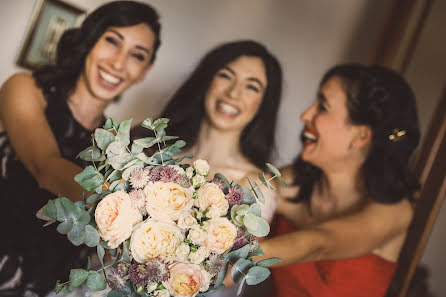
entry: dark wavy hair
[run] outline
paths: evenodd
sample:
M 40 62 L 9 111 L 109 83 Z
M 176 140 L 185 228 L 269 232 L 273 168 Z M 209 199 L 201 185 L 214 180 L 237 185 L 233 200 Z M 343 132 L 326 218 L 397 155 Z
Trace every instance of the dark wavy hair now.
M 347 99 L 347 106 L 350 122 L 354 125 L 366 125 L 371 127 L 372 133 L 371 145 L 367 156 L 362 166 L 362 173 L 364 177 L 367 194 L 375 201 L 382 203 L 394 203 L 406 198 L 413 200 L 413 195 L 419 188 L 419 182 L 409 168 L 410 158 L 420 140 L 420 132 L 415 97 L 413 91 L 401 75 L 390 69 L 380 66 L 365 66 L 358 64 L 347 64 L 333 67 L 323 77 L 320 84 L 321 86 L 331 78 L 336 77 L 341 79 Z M 295 183 L 301 186 L 296 202 L 310 199 L 314 187 L 321 177 L 322 170 L 303 160 L 299 156 L 294 163 Z M 406 132 L 402 136 L 390 139 L 397 130 Z
M 80 28 L 70 29 L 64 32 L 58 44 L 56 61 L 54 65 L 47 65 L 35 71 L 33 75 L 38 86 L 44 91 L 56 92 L 56 97 L 67 99 L 71 91 L 73 91 L 79 77 L 84 68 L 85 60 L 87 56 L 98 40 L 106 31 L 109 27 L 127 27 L 140 24 L 147 24 L 151 29 L 155 36 L 155 40 L 151 62 L 155 61 L 156 53 L 161 43 L 160 36 L 160 32 L 161 26 L 159 22 L 159 16 L 155 9 L 148 5 L 140 2 L 132 1 L 115 1 L 106 4 L 99 7 L 86 17 Z
M 178 136 L 186 141 L 188 146 L 193 146 L 197 139 L 197 135 L 205 114 L 204 102 L 206 94 L 215 74 L 226 65 L 241 56 L 258 57 L 263 61 L 266 71 L 267 85 L 262 102 L 255 117 L 242 131 L 240 142 L 242 154 L 258 167 L 264 169 L 273 149 L 276 120 L 281 97 L 282 85 L 282 70 L 279 62 L 265 47 L 257 42 L 249 40 L 245 40 L 222 44 L 212 50 L 204 56 L 190 76 L 176 92 L 167 105 L 162 113 L 162 117 L 170 118 L 168 130 L 169 134 Z

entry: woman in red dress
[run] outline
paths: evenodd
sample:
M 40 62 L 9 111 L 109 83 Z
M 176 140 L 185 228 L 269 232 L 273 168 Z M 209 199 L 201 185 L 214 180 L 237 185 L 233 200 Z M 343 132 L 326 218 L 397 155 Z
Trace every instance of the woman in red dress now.
M 414 95 L 411 89 L 400 75 L 384 67 L 350 64 L 337 66 L 329 70 L 322 79 L 315 102 L 300 116 L 305 125 L 302 135 L 303 150 L 293 165 L 283 171 L 283 177 L 293 185 L 280 191 L 284 199 L 279 206 L 271 238 L 260 243 L 266 257 L 277 256 L 284 260 L 272 269 L 274 287 L 269 296 L 366 297 L 384 296 L 397 266 L 397 260 L 413 214 L 411 202 L 419 184 L 409 169 L 409 160 L 419 141 L 420 135 Z

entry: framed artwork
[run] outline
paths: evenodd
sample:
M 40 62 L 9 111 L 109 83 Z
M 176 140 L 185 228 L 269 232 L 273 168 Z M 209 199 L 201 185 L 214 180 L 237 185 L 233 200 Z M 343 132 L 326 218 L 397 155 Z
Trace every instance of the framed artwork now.
M 65 30 L 79 25 L 82 21 L 86 14 L 86 11 L 61 0 L 37 0 L 27 32 L 17 61 L 17 65 L 33 70 L 37 69 L 40 65 L 50 64 L 55 61 L 56 55 L 57 43 Z

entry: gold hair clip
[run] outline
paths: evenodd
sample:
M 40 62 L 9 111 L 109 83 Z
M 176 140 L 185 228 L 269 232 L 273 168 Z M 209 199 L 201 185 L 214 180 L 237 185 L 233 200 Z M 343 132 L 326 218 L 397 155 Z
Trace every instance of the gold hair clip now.
M 388 136 L 388 137 L 390 140 L 396 142 L 394 141 L 399 141 L 401 137 L 405 135 L 406 134 L 406 130 L 393 129 L 392 132 L 393 133 Z

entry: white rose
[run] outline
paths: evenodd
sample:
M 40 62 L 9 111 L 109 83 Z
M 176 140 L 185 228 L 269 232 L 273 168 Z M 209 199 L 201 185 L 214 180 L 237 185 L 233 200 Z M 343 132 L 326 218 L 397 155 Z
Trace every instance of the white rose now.
M 183 261 L 184 261 L 187 259 L 190 252 L 190 246 L 184 242 L 177 247 L 176 252 L 175 252 L 178 259 L 178 260 Z
M 198 211 L 196 211 L 195 215 L 198 220 L 201 220 L 203 217 L 204 216 L 202 212 Z
M 210 168 L 210 167 L 207 161 L 205 160 L 199 159 L 193 162 L 193 166 L 197 172 L 197 173 L 201 175 L 206 176 L 209 174 Z
M 194 244 L 199 245 L 203 245 L 206 239 L 206 232 L 202 229 L 200 228 L 198 224 L 190 228 L 187 238 Z
M 208 183 L 197 190 L 197 194 L 198 198 L 194 200 L 194 204 L 202 211 L 206 210 L 210 207 L 214 207 L 219 212 L 219 216 L 225 216 L 229 208 L 229 204 L 222 190 L 216 184 L 212 183 Z
M 167 183 L 158 181 L 153 183 L 151 182 L 143 189 L 146 196 L 146 208 L 148 213 L 151 217 L 161 221 L 164 220 L 178 220 L 181 213 L 190 211 L 193 205 L 192 192 L 190 189 L 183 187 L 176 183 L 168 182 Z
M 220 216 L 220 212 L 215 206 L 211 206 L 208 210 L 206 214 L 206 217 L 211 219 L 216 218 Z
M 122 191 L 118 191 L 105 196 L 98 204 L 95 211 L 95 219 L 101 238 L 112 248 L 116 248 L 124 241 L 130 237 L 134 225 L 142 220 L 142 216 L 139 211 L 132 207 L 130 196 L 126 193 Z
M 137 228 L 133 233 L 131 238 L 130 247 L 131 252 L 135 260 L 140 263 L 144 263 L 151 259 L 158 257 L 169 262 L 174 259 L 177 247 L 184 241 L 184 236 L 180 229 L 173 223 L 167 222 L 160 222 L 153 219 L 148 219 Z
M 169 266 L 170 271 L 170 275 L 168 280 L 162 283 L 170 291 L 172 295 L 180 297 L 192 297 L 196 296 L 200 292 L 204 292 L 208 290 L 211 278 L 210 274 L 199 265 L 191 263 L 175 262 Z
M 200 187 L 201 186 L 206 183 L 205 177 L 201 175 L 198 174 L 196 175 L 192 178 L 192 185 L 196 188 Z
M 197 224 L 197 220 L 192 216 L 190 212 L 184 212 L 180 214 L 177 224 L 179 228 L 184 229 L 182 230 L 188 229 L 194 225 Z
M 147 286 L 146 287 L 146 288 L 148 292 L 149 293 L 153 292 L 158 287 L 158 283 L 154 282 L 148 282 Z
M 205 246 L 200 246 L 196 252 L 191 252 L 189 255 L 189 259 L 192 263 L 197 264 L 199 264 L 204 261 L 208 256 L 209 258 L 210 253 L 209 249 Z
M 162 290 L 158 290 L 154 292 L 154 296 L 159 297 L 170 297 L 170 293 L 169 290 L 165 289 L 160 289 Z
M 186 168 L 185 173 L 186 175 L 189 179 L 193 177 L 194 175 L 194 168 L 191 166 L 190 166 Z
M 231 248 L 237 236 L 237 229 L 229 220 L 225 218 L 220 217 L 215 219 L 209 220 L 209 224 L 205 226 L 205 229 L 207 234 L 205 244 L 211 252 L 218 254 L 222 254 L 223 253 L 230 248 Z

